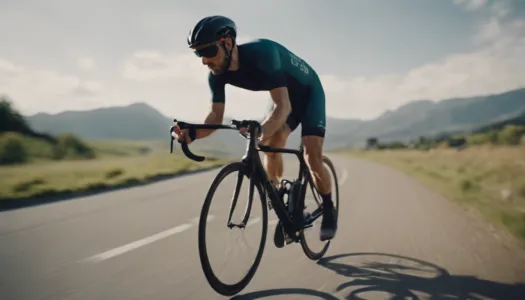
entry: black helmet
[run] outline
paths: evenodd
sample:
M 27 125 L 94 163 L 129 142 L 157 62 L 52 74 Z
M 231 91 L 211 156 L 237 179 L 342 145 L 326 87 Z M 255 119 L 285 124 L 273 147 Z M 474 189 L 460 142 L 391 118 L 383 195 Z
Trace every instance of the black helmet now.
M 187 40 L 189 47 L 193 47 L 204 44 L 210 43 L 218 40 L 223 37 L 231 37 L 235 42 L 236 34 L 236 26 L 234 22 L 230 19 L 226 17 L 222 16 L 209 16 L 200 20 L 189 33 Z

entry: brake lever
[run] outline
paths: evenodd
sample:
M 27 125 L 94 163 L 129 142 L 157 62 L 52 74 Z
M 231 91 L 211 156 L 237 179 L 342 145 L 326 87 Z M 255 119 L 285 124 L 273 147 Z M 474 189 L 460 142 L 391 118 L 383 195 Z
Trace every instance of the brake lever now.
M 173 153 L 174 145 L 174 141 L 175 139 L 174 134 L 174 130 L 175 126 L 171 126 L 170 129 L 170 153 Z
M 175 124 L 170 127 L 170 153 L 173 153 L 174 145 L 174 141 L 177 137 L 174 131 L 175 129 L 175 127 L 179 126 L 179 123 L 185 124 L 184 122 L 180 122 L 176 119 L 173 119 L 173 121 Z

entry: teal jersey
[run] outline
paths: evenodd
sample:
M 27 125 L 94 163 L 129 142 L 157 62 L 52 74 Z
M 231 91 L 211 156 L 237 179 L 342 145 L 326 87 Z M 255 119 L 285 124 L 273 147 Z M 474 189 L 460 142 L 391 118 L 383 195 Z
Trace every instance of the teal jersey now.
M 250 42 L 238 45 L 239 69 L 235 71 L 227 71 L 219 75 L 213 75 L 210 71 L 208 80 L 213 102 L 225 103 L 225 88 L 226 84 L 253 91 L 268 91 L 281 87 L 287 87 L 292 109 L 292 113 L 286 122 L 293 131 L 301 122 L 303 126 L 303 135 L 315 135 L 324 136 L 325 124 L 325 97 L 323 88 L 317 73 L 309 64 L 282 45 L 269 39 L 258 39 Z
M 250 42 L 238 45 L 238 50 L 240 66 L 239 70 L 233 71 L 228 71 L 220 75 L 214 76 L 210 71 L 209 78 L 209 85 L 211 90 L 213 102 L 225 102 L 225 84 L 229 84 L 241 88 L 254 91 L 268 91 L 275 88 L 282 87 L 288 87 L 290 101 L 294 104 L 299 101 L 303 101 L 310 87 L 318 82 L 318 77 L 314 69 L 303 60 L 279 43 L 266 39 L 258 39 Z

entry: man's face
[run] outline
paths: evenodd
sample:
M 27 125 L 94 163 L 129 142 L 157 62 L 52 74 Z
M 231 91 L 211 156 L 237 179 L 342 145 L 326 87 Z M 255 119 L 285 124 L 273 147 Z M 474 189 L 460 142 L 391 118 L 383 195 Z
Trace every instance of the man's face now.
M 219 41 L 209 44 L 199 46 L 193 49 L 196 53 L 201 59 L 203 64 L 208 66 L 208 68 L 212 73 L 214 75 L 221 73 L 224 69 L 226 65 L 226 54 L 224 50 Z

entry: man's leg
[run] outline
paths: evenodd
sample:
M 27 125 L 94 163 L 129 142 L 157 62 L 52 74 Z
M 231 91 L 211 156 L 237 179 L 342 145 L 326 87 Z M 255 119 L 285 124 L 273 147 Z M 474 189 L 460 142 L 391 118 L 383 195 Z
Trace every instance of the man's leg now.
M 273 184 L 277 189 L 282 178 L 283 174 L 283 162 L 281 153 L 270 153 L 264 152 L 263 163 L 265 169 L 269 179 Z M 288 116 L 288 117 L 284 124 L 271 137 L 268 142 L 268 146 L 277 148 L 281 148 L 285 146 L 287 138 L 291 133 L 298 125 L 298 121 L 293 113 Z M 274 109 L 275 106 L 272 102 L 268 108 L 268 112 Z M 296 109 L 292 106 L 292 113 Z
M 323 164 L 323 152 L 322 148 L 324 142 L 326 121 L 325 104 L 325 96 L 322 84 L 318 78 L 316 83 L 312 86 L 306 108 L 300 119 L 302 127 L 302 137 L 305 159 L 313 179 L 314 185 L 321 196 L 323 201 L 323 218 L 321 226 L 320 238 L 322 241 L 334 238 L 337 227 L 337 223 L 331 195 L 332 189 L 330 174 Z
M 323 163 L 323 154 L 322 149 L 324 138 L 319 136 L 303 136 L 302 138 L 304 146 L 304 156 L 314 183 L 315 187 L 321 196 L 323 201 L 323 218 L 321 227 L 320 238 L 323 241 L 328 239 L 332 239 L 335 235 L 336 225 L 333 202 L 331 197 L 332 187 L 332 181 L 330 177 L 330 174 Z
M 263 161 L 268 177 L 272 182 L 275 187 L 277 187 L 281 180 L 283 175 L 283 162 L 281 153 L 269 153 L 265 152 Z M 268 146 L 272 147 L 281 148 L 285 146 L 287 139 L 291 132 L 291 131 L 286 122 L 279 130 L 272 135 L 268 142 Z
M 283 175 L 283 164 L 282 153 L 269 153 L 265 152 L 263 162 L 269 181 L 270 179 L 278 191 L 280 189 L 279 185 Z M 289 115 L 286 121 L 280 129 L 272 135 L 268 142 L 268 146 L 278 148 L 283 148 L 289 135 L 298 127 L 298 120 L 293 112 L 297 109 L 292 106 L 292 114 Z M 283 248 L 285 240 L 285 235 L 279 221 L 275 229 L 274 238 L 274 243 L 277 248 Z

